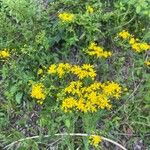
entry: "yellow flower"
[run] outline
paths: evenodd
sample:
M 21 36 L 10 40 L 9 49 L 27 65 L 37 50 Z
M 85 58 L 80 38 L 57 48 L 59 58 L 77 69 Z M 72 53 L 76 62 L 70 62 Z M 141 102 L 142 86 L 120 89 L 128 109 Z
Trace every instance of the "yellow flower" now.
M 111 109 L 112 108 L 112 104 L 111 106 L 109 99 L 108 101 L 108 96 L 103 93 L 104 94 L 99 94 L 97 98 L 98 98 L 97 104 L 98 106 L 98 108 L 103 109 L 108 108 L 106 109 Z
M 104 51 L 102 47 L 98 46 L 97 45 L 95 42 L 92 42 L 89 46 L 87 51 L 87 55 L 88 54 L 91 56 L 95 56 L 99 58 L 100 57 L 102 57 L 106 58 L 111 56 L 113 54 L 111 52 L 105 51 Z
M 76 65 L 72 65 L 68 63 L 60 63 L 57 65 L 54 64 L 49 67 L 48 72 L 50 74 L 56 74 L 60 77 L 58 78 L 62 78 L 65 74 L 71 73 L 75 75 L 80 79 L 81 79 L 88 77 L 92 77 L 90 78 L 94 79 L 96 75 L 96 71 L 95 71 L 93 66 L 89 64 L 83 64 L 83 66 L 79 67 L 81 66 Z
M 92 14 L 94 11 L 93 7 L 89 6 L 88 5 L 86 9 L 88 13 Z
M 124 39 L 127 39 L 131 37 L 131 34 L 127 31 L 124 30 L 122 31 L 117 35 L 120 37 Z
M 93 80 L 96 76 L 96 71 L 95 71 L 93 66 L 88 64 L 83 64 L 81 67 L 76 65 L 72 66 L 71 71 L 71 73 L 77 75 L 78 78 L 81 79 L 88 77 L 91 77 Z
M 144 43 L 140 43 L 140 47 L 142 51 L 145 51 L 150 49 L 150 45 L 146 44 L 148 43 L 142 42 Z
M 85 103 L 83 98 L 81 98 L 77 101 L 76 105 L 76 109 L 82 112 L 86 113 L 87 112 L 87 108 L 85 107 Z
M 97 135 L 93 135 L 89 137 L 90 143 L 92 145 L 95 147 L 99 146 L 98 145 L 102 140 L 103 139 L 99 136 Z
M 62 63 L 58 64 L 57 70 L 57 73 L 60 79 L 61 78 L 62 78 L 64 74 L 69 72 L 71 67 L 71 65 L 67 63 Z
M 31 97 L 37 99 L 37 102 L 40 104 L 42 104 L 44 100 L 46 97 L 45 90 L 44 92 L 45 86 L 41 83 L 35 83 L 37 84 L 33 84 L 32 87 L 31 93 Z
M 145 51 L 149 50 L 150 48 L 150 46 L 146 43 L 142 42 L 144 43 L 135 43 L 131 45 L 132 49 L 137 52 L 139 53 Z
M 59 19 L 63 22 L 69 22 L 73 21 L 75 16 L 73 15 L 75 14 L 64 12 L 62 13 L 61 13 L 58 15 Z
M 54 64 L 53 64 L 49 67 L 48 72 L 50 74 L 55 74 L 56 72 L 56 67 L 58 67 Z
M 37 74 L 39 75 L 43 74 L 43 70 L 42 69 L 38 69 Z
M 130 43 L 131 45 L 135 43 L 137 41 L 133 38 L 132 37 L 129 41 L 129 45 Z
M 67 93 L 70 93 L 74 91 L 74 89 L 80 88 L 82 86 L 82 82 L 80 81 L 72 81 L 69 86 L 68 86 L 63 90 Z
M 117 99 L 119 99 L 121 95 L 122 90 L 119 84 L 115 83 L 112 81 L 111 82 L 107 82 L 103 88 L 104 95 L 105 94 L 109 96 L 114 97 Z
M 91 102 L 89 101 L 87 101 L 85 105 L 85 107 L 86 113 L 88 111 L 93 113 L 96 112 L 97 112 L 97 110 L 96 105 L 91 105 Z
M 86 90 L 86 91 L 90 93 L 93 89 L 93 91 L 99 90 L 102 86 L 103 88 L 103 84 L 99 82 L 95 82 L 89 86 Z
M 97 45 L 95 42 L 91 42 L 89 46 L 89 49 L 93 49 L 98 46 Z
M 132 49 L 137 52 L 141 52 L 140 46 L 139 43 L 135 43 L 131 45 Z
M 57 69 L 57 73 L 59 77 L 59 78 L 63 78 L 62 77 L 65 73 L 65 71 L 62 65 L 60 65 L 62 64 L 58 65 Z
M 132 35 L 127 31 L 123 30 L 123 31 L 118 34 L 118 35 L 124 39 L 128 39 L 130 41 L 128 41 L 131 46 L 131 47 L 134 51 L 139 53 L 145 51 L 149 50 L 150 49 L 150 45 L 148 45 L 148 44 L 144 42 L 140 42 L 140 40 L 136 38 L 136 39 L 132 36 L 134 35 Z
M 89 64 L 83 64 L 82 67 L 82 69 L 89 70 L 90 71 L 94 69 L 94 66 Z
M 150 66 L 150 61 L 145 61 L 145 65 Z
M 69 98 L 64 99 L 62 103 L 62 110 L 63 108 L 64 112 L 68 112 L 71 111 L 72 108 L 75 107 L 77 102 L 76 101 L 73 97 L 69 97 Z
M 63 102 L 64 102 L 65 100 L 65 104 L 63 103 L 62 104 L 65 112 L 67 112 L 67 109 L 69 109 L 68 111 L 74 110 L 75 111 L 79 111 L 85 113 L 89 112 L 93 113 L 97 111 L 99 110 L 97 109 L 111 109 L 112 106 L 110 102 L 109 98 L 113 97 L 117 99 L 120 97 L 122 90 L 121 92 L 121 88 L 117 83 L 111 82 L 107 82 L 109 83 L 103 84 L 98 82 L 94 82 L 94 83 L 87 86 L 84 86 L 82 82 L 80 81 L 72 81 L 63 91 L 64 94 L 68 96 L 71 96 L 71 100 L 70 99 L 70 97 L 64 98 Z M 71 102 L 70 107 L 68 106 L 66 106 L 66 98 L 68 100 L 68 98 Z M 68 102 L 67 103 L 69 106 L 69 102 Z M 72 99 L 74 99 L 73 101 L 72 103 Z
M 60 77 L 58 78 L 62 78 L 64 74 L 69 72 L 72 66 L 68 63 L 61 63 L 57 64 L 59 65 L 53 64 L 49 67 L 48 72 L 50 74 L 56 74 Z
M 3 49 L 5 50 L 0 51 L 0 57 L 4 58 L 8 58 L 10 55 L 10 53 L 6 50 L 8 49 Z

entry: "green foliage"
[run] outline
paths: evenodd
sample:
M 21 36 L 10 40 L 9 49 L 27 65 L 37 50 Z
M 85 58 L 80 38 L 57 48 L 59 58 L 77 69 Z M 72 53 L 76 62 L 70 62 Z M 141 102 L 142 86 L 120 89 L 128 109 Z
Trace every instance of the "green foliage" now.
M 149 0 L 137 0 L 139 1 L 133 0 L 124 0 L 125 3 L 127 3 L 132 6 L 135 7 L 137 15 L 138 14 L 144 15 L 150 18 L 150 11 Z
M 149 90 L 150 86 L 149 67 L 144 65 L 144 61 L 149 59 L 149 51 L 142 53 L 135 53 L 126 41 L 119 39 L 118 33 L 123 30 L 127 30 L 142 42 L 148 42 L 150 35 L 148 32 L 149 24 L 149 6 L 147 0 L 128 0 L 118 1 L 76 0 L 49 0 L 46 2 L 42 0 L 0 0 L 0 51 L 6 48 L 10 52 L 10 57 L 6 59 L 0 58 L 0 128 L 0 147 L 4 147 L 11 142 L 27 137 L 39 135 L 39 139 L 26 140 L 15 145 L 13 148 L 18 149 L 47 149 L 52 147 L 60 149 L 90 149 L 88 138 L 66 137 L 60 139 L 53 134 L 65 132 L 70 133 L 75 132 L 93 134 L 98 134 L 123 142 L 121 133 L 128 134 L 128 130 L 132 130 L 131 137 L 125 146 L 130 150 L 134 147 L 130 144 L 137 140 L 137 138 L 133 139 L 132 135 L 143 139 L 146 147 L 150 144 L 147 135 L 150 128 L 149 112 L 150 104 L 150 95 Z M 101 82 L 114 81 L 121 84 L 123 88 L 127 86 L 128 90 L 121 98 L 120 101 L 113 101 L 113 109 L 108 111 L 104 110 L 93 113 L 86 114 L 79 112 L 64 113 L 59 105 L 64 96 L 61 90 L 77 77 L 69 75 L 61 79 L 57 76 L 53 76 L 47 75 L 48 67 L 52 64 L 57 64 L 62 62 L 79 65 L 86 63 L 92 65 L 96 68 L 97 74 L 96 80 Z M 91 42 L 95 42 L 103 47 L 107 50 L 112 52 L 112 56 L 106 59 L 88 56 L 85 52 Z M 32 84 L 37 82 L 45 84 L 47 97 L 42 106 L 38 104 L 31 97 L 31 90 Z M 73 22 L 62 22 L 57 15 L 62 12 L 67 12 L 75 15 Z M 95 10 L 91 14 L 87 12 L 87 6 L 91 6 Z M 88 84 L 92 82 L 90 79 L 85 79 L 84 83 Z M 42 73 L 38 75 L 38 69 L 42 69 Z M 44 138 L 44 135 L 49 135 L 49 138 Z M 113 150 L 115 148 L 110 146 Z

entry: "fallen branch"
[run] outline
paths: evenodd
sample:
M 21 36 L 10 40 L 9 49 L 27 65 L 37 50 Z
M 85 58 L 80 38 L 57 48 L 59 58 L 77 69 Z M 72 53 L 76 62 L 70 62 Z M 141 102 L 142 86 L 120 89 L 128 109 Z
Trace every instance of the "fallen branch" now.
M 14 145 L 21 142 L 28 140 L 35 139 L 39 138 L 41 136 L 32 136 L 34 137 L 29 137 L 23 138 L 13 142 L 10 144 L 4 147 L 4 149 L 9 149 Z M 85 134 L 79 133 L 61 133 L 59 134 L 55 134 L 55 136 L 82 136 L 80 137 L 94 136 L 94 135 Z M 103 141 L 106 141 L 111 143 L 117 146 L 123 150 L 128 150 L 120 144 L 112 140 L 105 137 L 101 137 Z M 50 135 L 45 135 L 42 137 L 46 138 L 51 136 Z

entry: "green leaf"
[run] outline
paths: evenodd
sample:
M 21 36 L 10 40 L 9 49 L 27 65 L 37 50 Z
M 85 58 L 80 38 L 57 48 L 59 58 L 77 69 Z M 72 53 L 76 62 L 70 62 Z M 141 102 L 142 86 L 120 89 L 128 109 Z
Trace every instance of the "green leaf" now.
M 12 87 L 11 85 L 10 92 L 12 95 L 16 92 L 18 87 L 16 86 L 18 85 L 13 85 Z
M 137 6 L 136 8 L 136 12 L 139 13 L 140 13 L 141 9 L 141 6 Z
M 70 127 L 70 120 L 68 119 L 65 120 L 65 124 L 69 129 Z
M 22 100 L 23 93 L 17 93 L 15 97 L 16 102 L 19 104 L 21 103 L 21 98 Z

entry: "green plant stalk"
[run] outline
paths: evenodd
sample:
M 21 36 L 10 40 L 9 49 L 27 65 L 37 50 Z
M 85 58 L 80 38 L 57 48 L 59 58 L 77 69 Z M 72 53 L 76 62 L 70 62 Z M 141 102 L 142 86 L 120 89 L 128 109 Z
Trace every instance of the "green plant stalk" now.
M 75 121 L 74 118 L 75 118 L 74 114 L 70 113 L 68 115 L 68 120 L 70 124 L 67 126 L 67 133 L 74 133 L 75 129 L 74 122 Z M 72 137 L 71 136 L 67 136 L 69 137 L 66 137 L 68 148 L 70 150 L 74 150 L 74 141 Z

